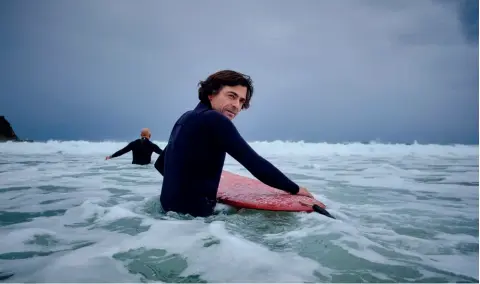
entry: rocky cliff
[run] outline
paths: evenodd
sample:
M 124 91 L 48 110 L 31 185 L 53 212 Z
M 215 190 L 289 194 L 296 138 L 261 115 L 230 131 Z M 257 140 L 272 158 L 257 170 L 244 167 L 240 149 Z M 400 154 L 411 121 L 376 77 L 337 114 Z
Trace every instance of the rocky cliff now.
M 8 122 L 4 116 L 0 116 L 0 142 L 8 141 L 12 141 L 23 142 L 23 141 L 32 142 L 31 140 L 23 140 L 18 138 L 9 122 Z

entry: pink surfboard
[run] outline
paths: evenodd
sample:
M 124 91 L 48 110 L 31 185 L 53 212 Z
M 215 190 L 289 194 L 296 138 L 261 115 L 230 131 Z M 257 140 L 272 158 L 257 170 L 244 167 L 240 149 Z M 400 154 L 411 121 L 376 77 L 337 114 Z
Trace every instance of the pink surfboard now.
M 319 201 L 305 196 L 293 195 L 278 189 L 273 188 L 255 179 L 235 174 L 224 170 L 222 174 L 217 195 L 218 202 L 238 208 L 277 211 L 306 212 L 310 212 L 314 211 L 311 205 L 316 204 L 325 210 L 325 205 Z

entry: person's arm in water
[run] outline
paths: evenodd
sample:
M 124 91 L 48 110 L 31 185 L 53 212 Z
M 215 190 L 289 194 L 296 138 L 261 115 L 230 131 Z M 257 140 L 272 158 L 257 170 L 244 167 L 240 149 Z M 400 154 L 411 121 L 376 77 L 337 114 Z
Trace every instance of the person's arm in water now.
M 107 155 L 106 160 L 117 157 L 121 156 L 128 152 L 132 150 L 133 142 L 130 142 L 128 145 L 121 149 L 116 152 L 110 156 L 108 156 Z
M 153 151 L 158 154 L 161 155 L 163 151 L 161 149 L 159 146 L 152 142 L 150 143 L 152 143 Z
M 207 113 L 207 122 L 211 125 L 210 129 L 214 129 L 214 134 L 220 143 L 221 147 L 225 149 L 227 153 L 239 162 L 260 181 L 270 186 L 293 194 L 298 194 L 301 188 L 297 184 L 292 181 L 276 167 L 268 161 L 256 153 L 241 136 L 231 121 L 222 114 L 214 112 Z
M 163 177 L 164 173 L 164 159 L 165 151 L 167 150 L 168 144 L 167 145 L 164 149 L 160 154 L 160 155 L 157 159 L 154 165 L 155 168 Z

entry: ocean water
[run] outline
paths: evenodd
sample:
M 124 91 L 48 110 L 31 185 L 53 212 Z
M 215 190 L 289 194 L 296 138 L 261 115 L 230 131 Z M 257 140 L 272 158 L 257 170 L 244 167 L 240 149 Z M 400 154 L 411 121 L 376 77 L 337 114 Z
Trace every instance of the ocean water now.
M 236 214 L 220 214 L 206 219 L 160 213 L 158 198 L 163 177 L 151 166 L 137 166 L 130 164 L 131 154 L 107 161 L 103 158 L 124 146 L 121 142 L 50 141 L 45 143 L 0 143 L 0 278 L 5 282 L 479 282 L 479 257 L 478 146 L 467 146 L 360 144 L 317 144 L 277 142 L 254 142 L 252 147 L 326 204 L 335 221 L 318 214 L 247 211 Z M 232 158 L 227 157 L 225 169 L 248 176 L 252 175 Z

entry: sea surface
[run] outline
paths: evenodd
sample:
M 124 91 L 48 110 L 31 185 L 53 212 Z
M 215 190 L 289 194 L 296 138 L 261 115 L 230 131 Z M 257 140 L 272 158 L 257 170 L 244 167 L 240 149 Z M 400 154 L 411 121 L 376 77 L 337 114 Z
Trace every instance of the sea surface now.
M 251 142 L 252 147 L 299 184 L 308 188 L 337 219 L 330 219 L 319 214 L 246 211 L 235 214 L 226 212 L 206 219 L 160 213 L 158 199 L 163 178 L 152 166 L 132 166 L 130 153 L 118 158 L 106 161 L 104 157 L 125 146 L 125 142 L 49 141 L 44 143 L 0 143 L 0 280 L 7 282 L 344 282 L 479 282 L 479 231 L 478 146 L 453 145 L 449 146 L 432 145 L 346 144 L 311 144 L 299 142 Z M 243 175 L 253 176 L 228 155 L 224 169 Z M 166 143 L 157 142 L 162 148 Z

